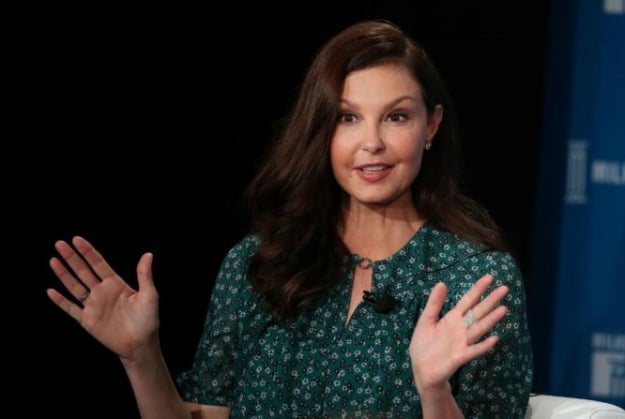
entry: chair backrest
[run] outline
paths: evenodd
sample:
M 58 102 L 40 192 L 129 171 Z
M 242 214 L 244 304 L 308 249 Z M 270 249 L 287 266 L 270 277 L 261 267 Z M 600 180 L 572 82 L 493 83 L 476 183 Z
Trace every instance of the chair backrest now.
M 542 394 L 532 394 L 529 399 L 529 404 L 526 413 L 525 419 L 625 419 L 625 410 L 615 405 L 588 399 L 561 396 Z

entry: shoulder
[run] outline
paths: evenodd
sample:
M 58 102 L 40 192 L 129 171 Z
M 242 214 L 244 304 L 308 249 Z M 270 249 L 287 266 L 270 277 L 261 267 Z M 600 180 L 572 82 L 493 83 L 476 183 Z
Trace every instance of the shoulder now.
M 249 299 L 250 285 L 247 279 L 247 271 L 250 258 L 255 253 L 258 248 L 259 242 L 257 237 L 253 235 L 248 235 L 230 247 L 222 261 L 215 282 L 213 289 L 213 304 L 218 307 L 239 307 Z
M 455 267 L 462 267 L 467 270 L 483 274 L 490 273 L 497 274 L 507 273 L 516 277 L 520 275 L 518 264 L 511 253 L 490 248 L 483 244 L 470 241 L 450 232 L 431 226 L 427 226 L 427 230 L 423 236 L 427 243 L 426 249 L 427 263 L 426 270 L 431 273 L 442 271 Z
M 218 274 L 215 286 L 216 289 L 235 286 L 239 286 L 245 282 L 249 260 L 257 250 L 259 246 L 259 239 L 254 235 L 248 235 L 230 247 L 222 261 Z
M 446 269 L 453 265 L 481 254 L 490 250 L 484 245 L 466 240 L 455 234 L 428 224 L 423 227 L 423 232 L 418 237 L 423 243 L 428 264 L 426 270 L 430 272 Z
M 253 234 L 249 234 L 244 237 L 239 241 L 229 248 L 224 259 L 224 262 L 240 260 L 246 260 L 254 254 L 256 253 L 260 245 L 260 241 L 258 236 Z

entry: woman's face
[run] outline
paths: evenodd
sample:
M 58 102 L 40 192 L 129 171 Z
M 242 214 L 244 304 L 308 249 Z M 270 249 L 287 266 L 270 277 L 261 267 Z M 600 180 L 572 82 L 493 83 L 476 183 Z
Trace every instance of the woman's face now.
M 331 163 L 334 175 L 338 183 L 349 196 L 353 204 L 361 203 L 367 205 L 412 205 L 410 187 L 419 172 L 426 143 L 432 140 L 442 117 L 442 107 L 437 106 L 434 114 L 428 117 L 420 86 L 404 66 L 390 63 L 378 65 L 350 73 L 345 79 L 340 104 L 339 119 L 331 141 Z

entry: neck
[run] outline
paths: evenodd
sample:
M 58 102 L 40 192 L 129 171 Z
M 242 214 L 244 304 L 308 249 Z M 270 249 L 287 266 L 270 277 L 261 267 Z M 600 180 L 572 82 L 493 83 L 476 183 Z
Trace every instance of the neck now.
M 367 266 L 366 260 L 373 261 L 389 257 L 403 247 L 423 224 L 424 220 L 414 211 L 405 217 L 395 218 L 376 215 L 353 214 L 347 217 L 341 235 L 344 242 L 350 252 L 357 254 L 361 257 L 363 268 Z

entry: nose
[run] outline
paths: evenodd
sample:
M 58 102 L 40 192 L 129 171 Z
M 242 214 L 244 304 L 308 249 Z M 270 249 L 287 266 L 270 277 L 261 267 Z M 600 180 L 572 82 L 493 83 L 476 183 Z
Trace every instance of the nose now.
M 368 129 L 362 144 L 362 149 L 370 153 L 374 154 L 378 153 L 383 150 L 385 146 L 384 142 L 382 138 L 382 134 L 377 126 L 373 126 Z

